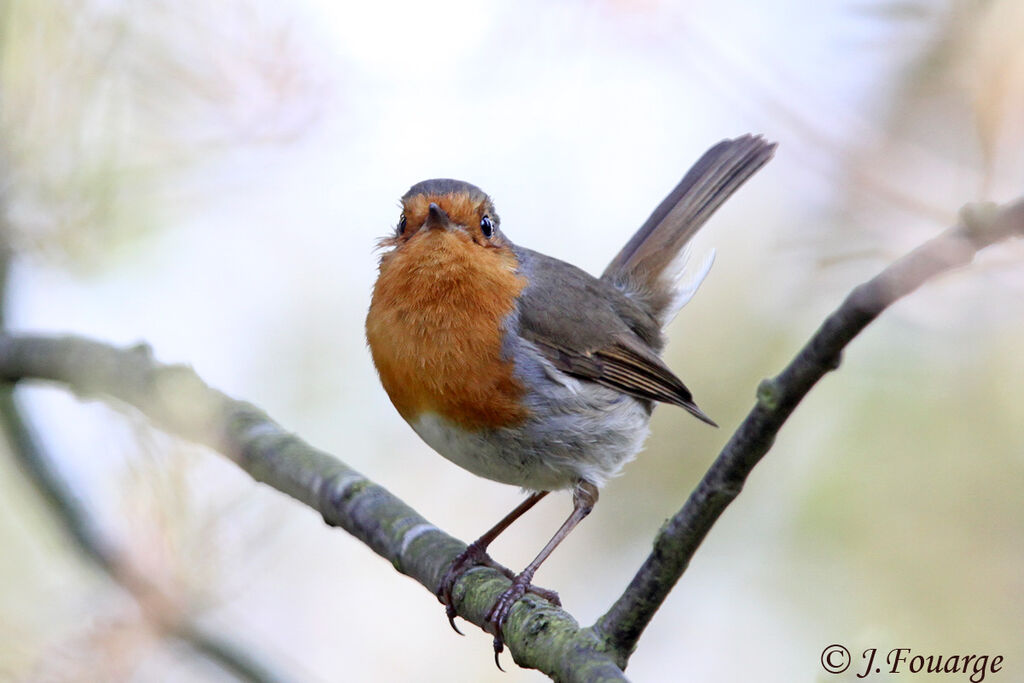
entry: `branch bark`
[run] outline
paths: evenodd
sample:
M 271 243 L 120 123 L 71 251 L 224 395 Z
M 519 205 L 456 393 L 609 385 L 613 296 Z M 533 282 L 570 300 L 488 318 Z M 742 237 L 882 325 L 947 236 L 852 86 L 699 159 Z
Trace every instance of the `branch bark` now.
M 842 349 L 884 309 L 935 275 L 970 262 L 979 249 L 1014 235 L 1024 235 L 1024 200 L 1003 208 L 979 204 L 964 211 L 962 222 L 919 248 L 855 289 L 779 376 L 761 383 L 756 404 L 680 511 L 658 532 L 653 550 L 623 594 L 593 627 L 583 628 L 567 613 L 529 594 L 515 605 L 504 630 L 506 644 L 518 665 L 537 669 L 560 681 L 624 681 L 623 670 L 642 633 L 722 511 L 738 495 L 749 473 L 770 447 L 779 428 L 824 373 L 837 368 Z M 138 409 L 166 432 L 206 445 L 226 455 L 251 476 L 318 510 L 328 524 L 341 526 L 395 566 L 434 593 L 449 563 L 466 545 L 440 530 L 381 486 L 282 429 L 255 406 L 232 399 L 206 385 L 190 368 L 157 363 L 146 345 L 122 349 L 82 338 L 0 334 L 0 379 L 16 382 L 27 378 L 62 383 L 83 398 L 111 398 Z M 455 605 L 458 615 L 481 627 L 487 610 L 510 582 L 494 569 L 479 567 L 469 571 L 455 584 Z
M 878 276 L 856 287 L 777 377 L 763 381 L 758 388 L 756 404 L 725 446 L 683 507 L 662 527 L 654 541 L 654 548 L 622 595 L 593 626 L 624 668 L 642 633 L 689 564 L 691 558 L 723 511 L 738 496 L 749 474 L 773 444 L 776 434 L 802 399 L 826 373 L 839 367 L 842 350 L 887 307 L 940 273 L 969 264 L 980 249 L 1013 236 L 1024 236 L 1024 199 L 1001 208 L 991 204 L 968 205 L 961 211 L 961 223 L 943 232 L 884 269 Z

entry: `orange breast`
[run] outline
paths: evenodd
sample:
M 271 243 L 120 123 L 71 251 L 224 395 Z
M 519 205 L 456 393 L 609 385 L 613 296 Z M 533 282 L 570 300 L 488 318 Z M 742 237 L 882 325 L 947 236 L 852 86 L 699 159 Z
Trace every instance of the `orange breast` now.
M 502 357 L 503 325 L 526 281 L 515 273 L 517 262 L 511 249 L 484 247 L 474 243 L 464 234 L 456 231 L 432 230 L 415 236 L 383 257 L 367 320 L 367 339 L 382 383 L 397 410 L 409 422 L 426 412 L 433 412 L 468 430 L 517 425 L 529 416 L 521 401 L 525 389 L 514 375 L 512 361 Z

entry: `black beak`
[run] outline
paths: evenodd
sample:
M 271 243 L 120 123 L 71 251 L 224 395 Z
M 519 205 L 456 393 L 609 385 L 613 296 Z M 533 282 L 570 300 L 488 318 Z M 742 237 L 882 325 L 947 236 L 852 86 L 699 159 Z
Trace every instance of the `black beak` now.
M 449 224 L 449 218 L 445 211 L 438 206 L 438 204 L 432 202 L 429 206 L 427 218 L 423 225 L 423 228 L 431 229 L 433 228 L 446 229 Z

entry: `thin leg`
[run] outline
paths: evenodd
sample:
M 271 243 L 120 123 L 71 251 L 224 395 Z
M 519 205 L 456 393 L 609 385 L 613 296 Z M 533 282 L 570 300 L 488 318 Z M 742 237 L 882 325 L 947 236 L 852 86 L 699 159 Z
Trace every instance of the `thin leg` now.
M 492 542 L 515 521 L 524 514 L 549 493 L 548 491 L 541 491 L 533 493 L 529 496 L 513 510 L 472 544 L 470 546 L 478 546 L 481 551 L 485 551 L 488 546 Z
M 590 513 L 598 499 L 598 488 L 594 485 L 581 479 L 574 491 L 574 506 L 571 514 L 537 556 L 522 572 L 514 578 L 512 584 L 498 599 L 485 619 L 494 638 L 495 661 L 499 668 L 498 656 L 503 649 L 503 638 L 502 631 L 503 625 L 513 605 L 525 594 L 538 568 L 575 527 Z
M 454 623 L 455 613 L 452 597 L 454 584 L 461 574 L 471 567 L 483 565 L 497 569 L 511 579 L 515 576 L 510 570 L 491 559 L 486 552 L 487 547 L 508 527 L 549 493 L 548 491 L 534 492 L 489 530 L 457 556 L 443 578 L 437 593 L 438 598 L 446 607 L 446 614 L 453 629 L 458 633 L 462 634 Z M 553 595 L 553 602 L 557 602 L 557 595 Z M 549 595 L 543 596 L 552 599 Z

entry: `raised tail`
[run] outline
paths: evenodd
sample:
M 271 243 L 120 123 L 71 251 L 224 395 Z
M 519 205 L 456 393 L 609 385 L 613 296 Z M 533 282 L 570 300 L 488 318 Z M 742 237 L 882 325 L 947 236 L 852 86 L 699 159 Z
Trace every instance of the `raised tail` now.
M 669 321 L 688 297 L 680 297 L 681 288 L 679 282 L 685 263 L 685 248 L 688 242 L 714 212 L 748 179 L 770 160 L 776 147 L 759 136 L 745 135 L 738 138 L 720 142 L 707 151 L 660 204 L 607 267 L 601 278 L 616 285 L 646 307 L 663 324 Z

